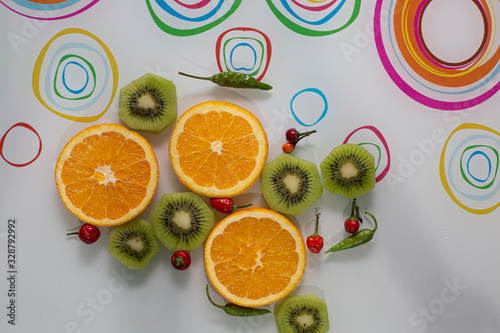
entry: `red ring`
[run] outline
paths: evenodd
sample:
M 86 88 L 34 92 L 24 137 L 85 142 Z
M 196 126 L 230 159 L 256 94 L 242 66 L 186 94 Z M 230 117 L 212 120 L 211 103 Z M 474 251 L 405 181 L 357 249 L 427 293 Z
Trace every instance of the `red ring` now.
M 0 140 L 0 155 L 6 162 L 12 166 L 17 167 L 24 167 L 32 163 L 40 156 L 42 148 L 42 141 L 40 136 L 34 128 L 30 125 L 26 123 L 22 122 L 15 124 L 7 130 Z M 37 155 L 30 161 L 26 163 L 16 164 L 18 163 L 13 163 L 7 160 L 3 154 L 3 148 L 5 139 L 7 135 L 10 131 L 16 127 L 20 127 L 18 126 L 23 127 L 28 129 L 31 131 L 38 137 L 39 141 L 39 147 Z

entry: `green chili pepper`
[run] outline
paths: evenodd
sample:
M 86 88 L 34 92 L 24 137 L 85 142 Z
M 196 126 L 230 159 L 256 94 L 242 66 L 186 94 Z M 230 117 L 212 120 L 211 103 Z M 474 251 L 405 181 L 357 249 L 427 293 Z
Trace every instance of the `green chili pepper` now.
M 228 303 L 223 306 L 217 304 L 213 302 L 209 294 L 209 287 L 207 284 L 206 290 L 207 296 L 210 302 L 215 306 L 224 310 L 228 314 L 232 316 L 255 316 L 267 314 L 271 312 L 270 310 L 261 308 L 252 308 L 240 306 L 232 303 Z
M 374 234 L 377 229 L 377 221 L 375 217 L 369 212 L 364 212 L 368 215 L 374 220 L 375 225 L 374 229 L 363 229 L 352 235 L 346 238 L 329 249 L 324 253 L 334 252 L 347 249 L 353 248 L 368 242 L 373 238 Z
M 188 74 L 181 72 L 178 74 L 193 78 L 212 81 L 214 83 L 224 87 L 241 88 L 247 88 L 254 89 L 269 90 L 273 88 L 273 87 L 265 83 L 259 81 L 252 76 L 242 73 L 234 72 L 221 72 L 209 77 L 201 77 Z

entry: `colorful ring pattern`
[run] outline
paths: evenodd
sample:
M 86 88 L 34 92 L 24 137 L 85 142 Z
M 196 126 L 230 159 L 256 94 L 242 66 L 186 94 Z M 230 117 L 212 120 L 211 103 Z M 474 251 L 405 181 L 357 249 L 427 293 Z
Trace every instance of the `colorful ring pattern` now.
M 500 180 L 498 176 L 500 165 L 500 133 L 483 125 L 469 123 L 458 126 L 450 135 L 446 141 L 441 154 L 439 169 L 441 181 L 450 198 L 459 206 L 470 213 L 479 214 L 488 214 L 500 206 Z
M 252 76 L 260 81 L 264 76 L 269 66 L 272 52 L 271 42 L 267 35 L 256 29 L 250 28 L 238 27 L 226 31 L 218 37 L 216 45 L 216 53 L 217 63 L 220 71 L 231 71 L 244 73 Z
M 213 28 L 231 16 L 243 0 L 204 0 L 194 3 L 186 3 L 180 0 L 146 0 L 147 5 L 149 12 L 157 26 L 166 33 L 176 36 L 190 36 L 202 33 Z
M 364 147 L 375 157 L 376 173 L 376 182 L 378 182 L 384 178 L 389 172 L 391 164 L 391 157 L 388 143 L 380 131 L 374 126 L 367 125 L 359 128 L 351 132 L 344 140 L 343 144 L 350 143 L 356 143 Z M 384 166 L 382 169 L 380 165 Z
M 57 34 L 44 46 L 35 63 L 33 74 L 33 90 L 40 103 L 54 113 L 66 119 L 81 122 L 92 122 L 100 118 L 110 107 L 117 91 L 118 79 L 118 70 L 116 62 L 112 54 L 105 44 L 94 35 L 82 29 L 71 28 L 62 31 Z
M 97 3 L 100 0 L 0 0 L 3 5 L 12 11 L 22 16 L 34 19 L 43 20 L 58 20 L 72 17 L 85 11 Z
M 308 36 L 323 36 L 333 34 L 343 30 L 353 23 L 359 14 L 361 4 L 361 0 L 350 1 L 342 0 L 266 0 L 269 7 L 281 23 L 291 30 L 297 33 Z
M 484 22 L 484 35 L 479 48 L 470 58 L 460 62 L 452 63 L 438 58 L 428 48 L 422 35 L 422 17 L 429 4 L 433 0 L 412 1 L 398 0 L 377 0 L 375 9 L 374 24 L 375 40 L 380 59 L 387 72 L 396 85 L 406 94 L 417 102 L 432 108 L 444 110 L 458 110 L 473 107 L 485 101 L 494 95 L 500 88 L 500 41 L 495 38 L 496 24 L 496 18 L 495 11 L 499 9 L 500 3 L 489 0 L 472 0 L 479 10 Z M 388 22 L 381 18 L 387 14 Z

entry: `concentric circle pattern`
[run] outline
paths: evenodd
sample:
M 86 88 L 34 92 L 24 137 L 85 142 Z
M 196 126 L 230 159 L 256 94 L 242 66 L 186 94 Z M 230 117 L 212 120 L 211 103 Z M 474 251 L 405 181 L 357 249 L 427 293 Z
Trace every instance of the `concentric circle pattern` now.
M 68 18 L 83 12 L 96 4 L 100 0 L 0 0 L 3 5 L 20 15 L 30 18 L 42 20 L 56 20 Z
M 453 131 L 446 141 L 441 156 L 439 169 L 442 183 L 446 191 L 454 202 L 468 212 L 476 214 L 488 214 L 500 206 L 500 181 L 498 173 L 500 166 L 499 154 L 500 150 L 500 133 L 483 125 L 468 123 L 459 126 Z
M 367 125 L 356 129 L 349 134 L 344 141 L 343 144 L 352 143 L 356 143 L 362 146 L 370 152 L 375 157 L 375 162 L 376 182 L 378 182 L 384 178 L 389 171 L 391 164 L 391 157 L 388 143 L 380 131 L 375 126 Z
M 67 119 L 80 122 L 92 122 L 100 118 L 109 108 L 117 91 L 118 77 L 117 65 L 112 54 L 105 44 L 95 36 L 89 32 L 81 29 L 71 28 L 62 31 L 53 37 L 43 48 L 36 61 L 33 74 L 33 90 L 37 98 L 47 109 L 60 116 Z
M 278 18 L 280 22 L 293 31 L 300 34 L 308 36 L 323 36 L 333 34 L 347 28 L 357 17 L 359 13 L 361 4 L 361 0 L 355 0 L 351 1 L 345 0 L 265 0 L 274 14 Z
M 147 5 L 149 12 L 157 26 L 166 33 L 177 36 L 190 36 L 202 33 L 213 28 L 231 16 L 243 0 L 201 0 L 197 2 L 189 2 L 181 0 L 146 0 Z
M 216 45 L 216 54 L 218 66 L 221 72 L 228 71 L 244 73 L 252 76 L 259 80 L 263 78 L 269 66 L 272 51 L 271 42 L 267 35 L 257 29 L 238 27 L 226 31 L 219 36 Z
M 394 0 L 377 0 L 374 19 L 375 40 L 380 58 L 387 72 L 396 85 L 406 94 L 416 101 L 429 107 L 444 110 L 458 110 L 473 107 L 487 100 L 500 89 L 500 41 L 495 34 L 497 30 L 496 17 L 500 11 L 500 2 L 485 0 L 471 0 L 477 7 L 483 19 L 484 25 L 484 31 L 483 38 L 478 49 L 471 52 L 472 56 L 458 62 L 451 62 L 441 59 L 430 51 L 423 37 L 422 28 L 422 18 L 431 0 L 416 1 Z

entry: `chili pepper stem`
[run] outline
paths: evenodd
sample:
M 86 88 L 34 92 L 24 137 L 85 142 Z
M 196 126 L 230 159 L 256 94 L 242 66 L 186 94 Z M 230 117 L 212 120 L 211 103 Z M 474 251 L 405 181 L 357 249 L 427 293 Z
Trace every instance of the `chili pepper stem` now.
M 209 300 L 212 304 L 213 305 L 219 308 L 223 309 L 225 307 L 220 305 L 219 305 L 214 302 L 211 298 L 209 292 L 209 286 L 207 283 L 206 289 L 206 293 Z
M 351 217 L 355 217 L 362 225 L 363 221 L 360 215 L 359 211 L 359 207 L 356 203 L 357 198 L 353 199 L 351 211 Z
M 246 205 L 240 206 L 233 205 L 232 209 L 235 210 L 233 209 L 238 209 L 245 208 L 249 207 L 253 205 L 252 203 Z
M 378 226 L 377 221 L 375 217 L 372 213 L 364 211 L 366 212 L 364 213 L 368 215 L 373 219 L 375 226 L 373 230 L 372 228 L 373 233 L 377 230 Z
M 211 81 L 213 80 L 213 76 L 209 77 L 202 77 L 189 74 L 181 72 L 177 72 L 181 75 L 197 79 L 205 80 L 209 80 Z
M 310 236 L 313 237 L 318 235 L 319 215 L 320 217 L 321 213 L 317 213 L 316 215 L 316 219 L 315 230 L 313 234 Z

